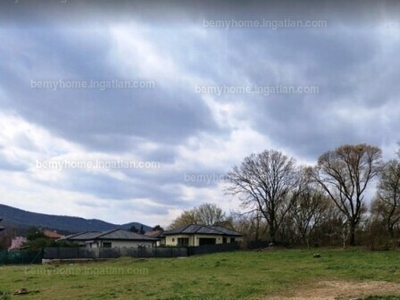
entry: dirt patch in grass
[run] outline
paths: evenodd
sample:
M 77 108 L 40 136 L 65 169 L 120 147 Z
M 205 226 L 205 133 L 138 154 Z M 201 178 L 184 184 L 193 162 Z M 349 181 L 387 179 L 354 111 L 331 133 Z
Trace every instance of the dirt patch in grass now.
M 299 287 L 299 289 L 295 290 L 292 297 L 268 297 L 265 299 L 276 300 L 274 299 L 291 300 L 304 300 L 308 299 L 319 300 L 346 300 L 354 298 L 359 298 L 364 299 L 371 295 L 400 295 L 400 284 L 382 281 L 320 281 L 308 286 Z

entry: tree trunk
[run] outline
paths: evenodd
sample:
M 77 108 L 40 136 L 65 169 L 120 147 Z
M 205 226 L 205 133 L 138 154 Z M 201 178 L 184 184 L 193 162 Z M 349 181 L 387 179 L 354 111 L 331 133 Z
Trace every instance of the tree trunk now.
M 392 240 L 394 237 L 394 227 L 393 225 L 389 223 L 388 226 L 388 230 L 389 236 Z
M 349 236 L 349 245 L 351 246 L 355 246 L 355 234 L 356 224 L 354 222 L 350 222 L 349 227 L 350 225 L 349 231 L 350 229 Z
M 275 226 L 272 224 L 269 225 L 270 229 L 269 232 L 271 240 L 271 241 L 274 245 L 276 242 L 276 233 Z

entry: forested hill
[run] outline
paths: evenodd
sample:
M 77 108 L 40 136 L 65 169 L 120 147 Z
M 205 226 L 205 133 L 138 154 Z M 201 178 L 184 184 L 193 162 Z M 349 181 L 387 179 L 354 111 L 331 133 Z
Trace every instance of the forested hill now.
M 27 228 L 31 226 L 34 226 L 67 232 L 96 231 L 101 231 L 110 230 L 116 228 L 121 228 L 130 229 L 133 224 L 139 231 L 142 225 L 144 231 L 151 231 L 151 227 L 137 222 L 133 222 L 125 224 L 114 224 L 96 219 L 87 219 L 76 217 L 35 213 L 0 204 L 0 218 L 3 218 L 1 225 L 5 227 L 10 226 L 21 228 Z

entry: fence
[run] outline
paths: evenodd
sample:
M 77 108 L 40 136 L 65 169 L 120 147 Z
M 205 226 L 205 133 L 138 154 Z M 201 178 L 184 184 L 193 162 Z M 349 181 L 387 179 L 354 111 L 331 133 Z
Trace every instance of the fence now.
M 43 261 L 42 260 L 43 251 L 40 250 L 38 251 L 16 250 L 12 250 L 8 251 L 0 251 L 0 265 L 17 264 L 39 264 Z
M 234 243 L 218 244 L 205 245 L 194 247 L 188 247 L 188 256 L 202 254 L 231 251 L 237 250 L 240 248 L 240 244 L 237 242 L 232 242 Z
M 188 248 L 181 248 L 169 247 L 163 248 L 159 247 L 151 248 L 144 247 L 128 248 L 82 248 L 84 247 L 74 248 L 53 247 L 51 248 L 46 248 L 43 259 L 75 259 L 79 258 L 86 259 L 113 258 L 124 257 L 122 256 L 133 257 L 147 258 L 154 257 L 180 257 L 188 255 Z
M 206 245 L 195 247 L 160 247 L 150 248 L 146 247 L 130 248 L 86 248 L 82 247 L 74 248 L 54 247 L 45 249 L 43 259 L 93 259 L 127 257 L 147 258 L 156 257 L 172 258 L 175 257 L 184 257 L 194 255 L 237 250 L 241 247 L 238 242 L 225 244 Z

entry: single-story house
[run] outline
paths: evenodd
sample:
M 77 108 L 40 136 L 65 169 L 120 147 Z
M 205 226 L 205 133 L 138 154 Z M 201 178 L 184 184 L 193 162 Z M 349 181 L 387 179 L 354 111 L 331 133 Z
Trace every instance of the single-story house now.
M 97 248 L 102 247 L 106 248 L 123 247 L 131 248 L 132 247 L 154 247 L 159 239 L 148 237 L 144 235 L 121 229 L 115 229 L 107 231 L 102 232 L 96 231 L 88 231 L 76 234 L 69 235 L 64 237 L 58 240 L 65 240 L 78 243 L 81 246 L 85 246 L 88 248 Z
M 163 244 L 161 243 L 165 241 L 162 230 L 152 230 L 154 231 L 149 231 L 144 234 L 145 236 L 158 239 L 156 245 L 159 246 L 165 245 L 165 243 Z
M 61 234 L 56 231 L 54 231 L 45 229 L 42 231 L 44 235 L 48 238 L 56 240 L 61 238 L 65 236 Z
M 242 234 L 233 230 L 218 226 L 213 226 L 199 225 L 191 224 L 171 230 L 165 231 L 158 237 L 163 239 L 160 241 L 161 245 L 172 246 L 198 246 L 210 244 L 221 244 L 230 243 L 238 241 L 242 241 Z

